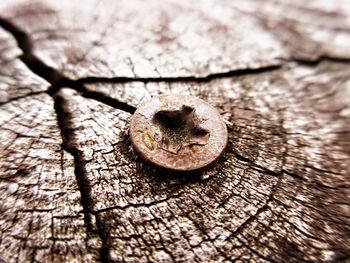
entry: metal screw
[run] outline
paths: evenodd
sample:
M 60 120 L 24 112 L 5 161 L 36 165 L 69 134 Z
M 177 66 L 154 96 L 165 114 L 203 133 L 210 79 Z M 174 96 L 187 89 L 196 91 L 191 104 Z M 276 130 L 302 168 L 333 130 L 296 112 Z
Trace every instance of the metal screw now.
M 131 122 L 130 131 L 131 140 L 135 149 L 144 160 L 158 167 L 169 171 L 186 172 L 193 172 L 201 170 L 213 164 L 222 154 L 227 144 L 227 129 L 223 120 L 217 110 L 206 102 L 198 98 L 194 97 L 178 95 L 165 96 L 155 97 L 141 105 L 134 114 Z

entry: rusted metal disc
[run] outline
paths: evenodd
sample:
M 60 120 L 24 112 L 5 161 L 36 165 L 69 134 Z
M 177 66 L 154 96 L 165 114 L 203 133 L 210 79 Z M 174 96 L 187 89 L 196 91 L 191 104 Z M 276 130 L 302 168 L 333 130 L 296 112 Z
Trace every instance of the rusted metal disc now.
M 217 161 L 223 152 L 227 144 L 227 129 L 225 123 L 216 109 L 206 102 L 198 98 L 194 97 L 178 95 L 165 96 L 155 97 L 141 105 L 134 114 L 131 122 L 130 131 L 131 140 L 135 149 L 142 158 L 148 162 L 158 167 L 169 170 L 183 172 L 192 172 L 204 169 Z

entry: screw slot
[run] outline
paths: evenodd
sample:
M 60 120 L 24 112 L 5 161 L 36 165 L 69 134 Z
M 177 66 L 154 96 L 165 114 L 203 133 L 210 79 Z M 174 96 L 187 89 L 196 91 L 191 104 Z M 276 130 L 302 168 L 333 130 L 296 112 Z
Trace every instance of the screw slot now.
M 209 140 L 210 132 L 207 130 L 200 127 L 198 118 L 193 107 L 185 105 L 181 106 L 180 110 L 165 110 L 159 111 L 155 114 L 154 119 L 154 124 L 159 126 L 161 131 L 162 131 L 161 148 L 172 153 L 177 154 L 179 150 L 183 147 L 194 145 L 203 145 L 207 144 Z

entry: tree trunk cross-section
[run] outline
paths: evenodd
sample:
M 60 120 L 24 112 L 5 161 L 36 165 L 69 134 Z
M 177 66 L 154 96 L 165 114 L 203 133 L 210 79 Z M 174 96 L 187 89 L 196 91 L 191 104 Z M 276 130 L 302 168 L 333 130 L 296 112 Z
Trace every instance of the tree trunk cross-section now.
M 346 262 L 350 260 L 350 70 L 350 6 L 348 0 L 326 1 L 284 1 L 280 0 L 214 1 L 111 1 L 33 1 L 15 0 L 0 3 L 0 256 L 0 262 Z M 217 108 L 227 124 L 229 135 L 228 147 L 218 163 L 198 175 L 170 175 L 156 170 L 141 160 L 133 150 L 128 133 L 131 116 L 140 103 L 162 94 L 180 94 L 200 97 Z

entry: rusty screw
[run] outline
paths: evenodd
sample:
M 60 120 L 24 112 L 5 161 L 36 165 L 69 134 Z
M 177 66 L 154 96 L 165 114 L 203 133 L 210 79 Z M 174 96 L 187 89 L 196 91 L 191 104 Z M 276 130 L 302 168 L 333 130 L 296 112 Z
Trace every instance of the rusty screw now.
M 209 166 L 219 159 L 227 144 L 227 128 L 220 115 L 215 108 L 199 98 L 179 95 L 171 95 L 169 96 L 162 96 L 153 98 L 139 107 L 134 114 L 131 122 L 130 131 L 131 140 L 135 149 L 144 160 L 158 167 L 169 171 L 186 172 L 193 172 L 201 170 Z

